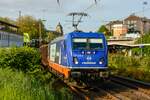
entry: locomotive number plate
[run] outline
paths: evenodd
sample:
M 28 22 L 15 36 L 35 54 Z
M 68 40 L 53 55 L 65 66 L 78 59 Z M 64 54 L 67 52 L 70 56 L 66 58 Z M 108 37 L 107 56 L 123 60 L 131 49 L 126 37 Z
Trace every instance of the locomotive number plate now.
M 82 64 L 96 64 L 96 62 L 82 62 Z

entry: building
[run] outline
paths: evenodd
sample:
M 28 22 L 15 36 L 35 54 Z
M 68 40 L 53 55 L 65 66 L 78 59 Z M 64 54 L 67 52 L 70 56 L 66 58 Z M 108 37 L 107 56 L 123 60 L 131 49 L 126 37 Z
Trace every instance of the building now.
M 123 21 L 122 21 L 116 20 L 118 21 L 111 21 L 110 23 L 106 24 L 106 28 L 110 31 L 108 32 L 111 32 L 114 37 L 124 36 L 127 32 L 127 28 L 126 25 L 123 24 Z
M 112 26 L 113 32 L 113 36 L 117 37 L 124 36 L 125 36 L 126 32 L 127 34 L 127 29 L 126 25 L 125 25 L 122 23 L 117 23 Z
M 61 34 L 59 35 L 63 35 L 63 28 L 61 24 L 60 25 L 60 21 L 56 27 L 56 32 L 59 33 Z
M 142 24 L 143 24 L 141 18 L 137 16 L 133 15 L 131 15 L 124 20 L 124 24 L 126 24 L 128 29 L 128 33 L 138 33 L 136 32 L 141 33 L 143 29 Z
M 60 21 L 56 27 L 56 30 L 47 30 L 48 38 L 47 36 L 47 41 L 50 41 L 59 36 L 62 36 L 63 34 L 63 28 L 61 24 L 60 25 Z
M 110 21 L 109 23 L 104 26 L 108 29 L 109 32 L 113 33 L 112 25 L 114 24 L 114 21 Z
M 144 30 L 143 28 L 144 33 L 146 33 L 150 32 L 150 19 L 149 19 L 145 17 L 142 18 L 143 24 L 143 26 Z
M 127 25 L 128 31 L 128 33 L 137 33 L 141 34 L 148 33 L 150 30 L 150 19 L 149 19 L 145 17 L 140 17 L 133 14 L 131 15 L 124 20 L 124 24 Z
M 4 21 L 0 20 L 0 30 L 8 31 L 9 32 L 13 32 L 18 34 L 18 31 L 19 27 L 13 24 L 8 23 Z
M 112 33 L 113 37 L 123 37 L 121 36 L 132 38 L 139 38 L 141 34 L 145 34 L 149 32 L 150 32 L 150 19 L 149 19 L 145 17 L 140 17 L 133 14 L 132 14 L 122 21 L 117 20 L 115 21 L 111 21 L 107 24 L 105 25 L 106 27 L 109 31 L 110 32 Z

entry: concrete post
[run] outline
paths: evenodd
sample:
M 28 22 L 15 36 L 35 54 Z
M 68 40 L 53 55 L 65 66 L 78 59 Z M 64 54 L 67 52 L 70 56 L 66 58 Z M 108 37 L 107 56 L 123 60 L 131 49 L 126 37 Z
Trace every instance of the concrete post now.
M 132 49 L 129 49 L 128 52 L 128 56 L 132 56 Z

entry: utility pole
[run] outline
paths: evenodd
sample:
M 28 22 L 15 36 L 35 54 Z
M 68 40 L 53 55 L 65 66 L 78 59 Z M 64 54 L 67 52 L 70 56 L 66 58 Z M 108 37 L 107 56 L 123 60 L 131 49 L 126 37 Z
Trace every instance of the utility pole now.
M 46 11 L 46 9 L 42 9 L 43 17 L 43 18 L 39 20 L 39 48 L 42 44 L 42 40 L 43 42 L 42 35 L 42 27 L 44 23 L 43 22 L 47 21 L 44 19 L 44 15 Z
M 22 13 L 19 9 L 18 16 L 19 24 L 20 26 L 21 20 L 21 15 Z
M 21 18 L 21 13 L 23 12 L 19 11 L 19 18 Z
M 142 31 L 142 35 L 143 35 L 145 31 L 144 27 L 145 29 L 145 15 L 144 14 L 145 10 L 145 6 L 148 4 L 145 0 L 143 3 L 142 13 L 143 11 L 143 15 L 142 18 L 143 16 L 142 21 L 142 28 L 143 26 Z
M 146 15 L 144 15 L 145 7 L 148 3 L 146 2 L 148 1 L 144 1 L 143 4 L 143 10 L 142 8 L 143 14 L 143 18 L 141 19 L 142 21 L 142 26 L 141 39 L 141 47 L 140 45 L 141 49 L 141 58 L 143 55 L 143 49 L 142 51 L 143 45 L 142 46 L 143 41 L 142 36 L 144 35 L 145 29 L 145 20 L 146 20 L 144 16 Z
M 19 22 L 18 23 L 20 26 L 21 22 L 21 13 L 23 13 L 19 10 L 18 14 L 18 18 Z M 17 30 L 18 32 L 18 29 Z
M 39 48 L 42 44 L 42 39 L 43 41 L 42 36 L 42 23 L 47 20 L 42 19 L 44 20 L 40 20 L 39 23 Z
M 39 25 L 39 47 L 40 47 L 42 43 L 41 44 L 42 40 L 42 34 L 41 36 L 42 32 L 42 28 L 41 25 L 42 27 L 41 22 L 40 20 Z

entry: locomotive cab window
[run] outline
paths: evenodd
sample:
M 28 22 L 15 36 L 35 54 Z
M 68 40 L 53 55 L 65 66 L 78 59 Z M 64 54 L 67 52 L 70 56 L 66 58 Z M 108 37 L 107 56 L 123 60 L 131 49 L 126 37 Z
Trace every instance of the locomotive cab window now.
M 86 49 L 87 47 L 87 39 L 78 38 L 74 38 L 76 39 L 73 39 L 73 47 L 74 51 L 76 49 Z
M 103 39 L 99 38 L 74 38 L 73 41 L 73 50 L 81 50 L 79 49 L 84 50 L 96 50 L 103 49 Z
M 96 50 L 104 48 L 103 47 L 103 40 L 101 39 L 88 39 L 89 47 L 91 50 Z

